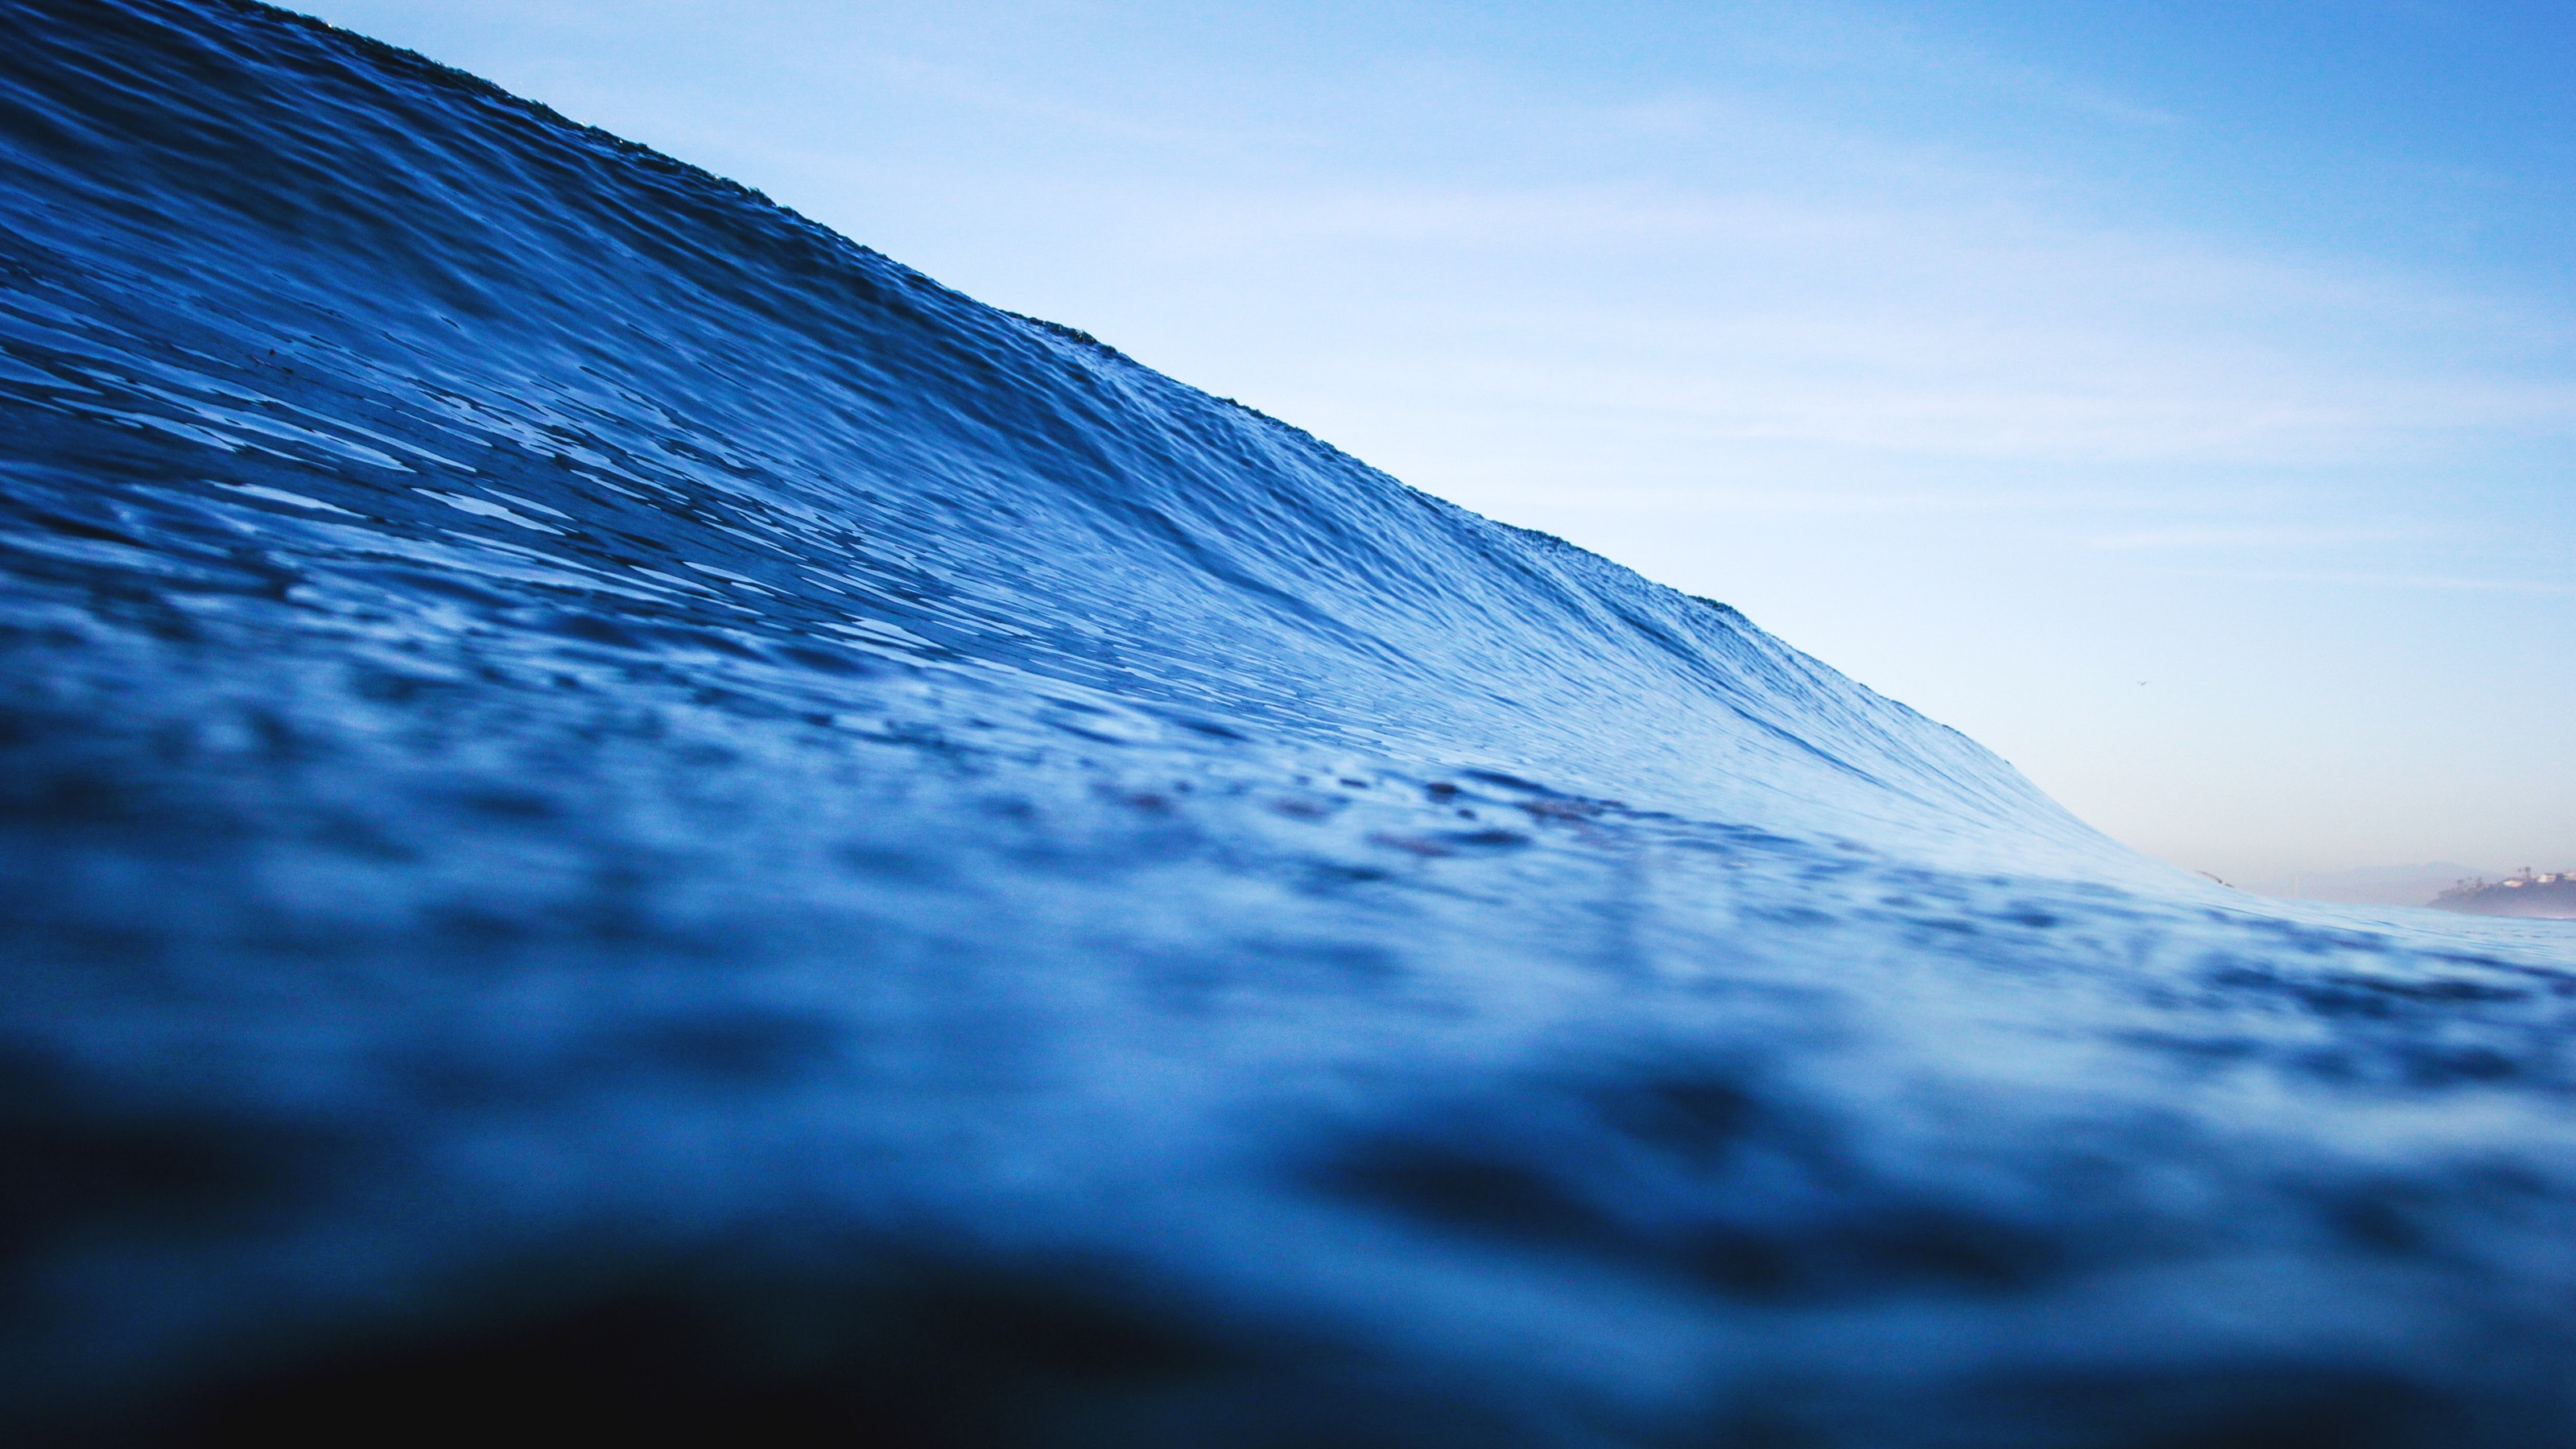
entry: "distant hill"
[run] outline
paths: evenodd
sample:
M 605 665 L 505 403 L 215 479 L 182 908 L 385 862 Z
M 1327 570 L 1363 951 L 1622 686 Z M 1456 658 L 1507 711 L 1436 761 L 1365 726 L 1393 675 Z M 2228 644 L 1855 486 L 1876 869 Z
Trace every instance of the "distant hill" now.
M 2300 876 L 2295 894 L 2301 898 L 2354 904 L 2424 906 L 2465 879 L 2499 879 L 2505 872 L 2445 861 L 2414 865 L 2366 867 L 2336 873 Z
M 2527 872 L 2499 881 L 2483 881 L 2446 891 L 2431 904 L 2438 908 L 2471 914 L 2548 919 L 2576 919 L 2576 872 Z

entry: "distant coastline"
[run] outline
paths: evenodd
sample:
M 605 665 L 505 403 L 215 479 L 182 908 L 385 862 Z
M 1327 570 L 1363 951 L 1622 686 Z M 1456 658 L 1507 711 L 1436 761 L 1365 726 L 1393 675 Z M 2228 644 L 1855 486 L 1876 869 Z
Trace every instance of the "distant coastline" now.
M 2576 871 L 2534 873 L 2527 866 L 2522 872 L 2499 881 L 2473 880 L 2460 882 L 2428 903 L 2434 908 L 2479 915 L 2576 920 Z

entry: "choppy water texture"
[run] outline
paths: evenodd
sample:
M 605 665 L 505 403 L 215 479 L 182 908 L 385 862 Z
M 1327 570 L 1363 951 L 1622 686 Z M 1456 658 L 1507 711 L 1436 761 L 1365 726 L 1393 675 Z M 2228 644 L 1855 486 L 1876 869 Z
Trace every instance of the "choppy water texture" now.
M 1414 492 L 1294 428 L 1160 377 L 1085 335 L 990 309 L 730 185 L 405 54 L 256 7 L 17 0 L 0 7 L 1 908 L 9 972 L 0 1021 L 0 1388 L 21 1441 L 349 1443 L 383 1425 L 488 1440 L 496 1422 L 577 1442 L 1094 1446 L 2539 1446 L 2575 1443 L 2576 1157 L 2566 1042 L 2576 963 L 2566 927 L 2268 903 L 2183 878 L 2093 835 L 1987 752 L 1775 641 L 1733 611 Z

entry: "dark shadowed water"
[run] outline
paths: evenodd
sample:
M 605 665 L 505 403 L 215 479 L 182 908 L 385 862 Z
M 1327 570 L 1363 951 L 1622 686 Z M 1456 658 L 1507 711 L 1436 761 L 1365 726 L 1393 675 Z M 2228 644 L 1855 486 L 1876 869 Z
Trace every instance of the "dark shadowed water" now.
M 2558 926 L 2270 903 L 2186 879 L 2095 836 L 1990 754 L 1698 599 L 1412 491 L 1294 428 L 1156 375 L 1080 333 L 992 310 L 721 181 L 405 54 L 243 5 L 0 0 L 0 1347 L 5 1419 L 25 1442 L 274 1444 L 383 1438 L 932 1446 L 2084 1446 L 2105 1449 L 2576 1445 L 2575 934 Z

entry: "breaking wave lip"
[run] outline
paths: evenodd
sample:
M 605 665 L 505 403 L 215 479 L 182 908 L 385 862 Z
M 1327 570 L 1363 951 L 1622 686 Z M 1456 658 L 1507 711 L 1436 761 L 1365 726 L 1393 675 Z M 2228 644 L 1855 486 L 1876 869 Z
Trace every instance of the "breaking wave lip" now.
M 1161 377 L 1081 331 L 988 308 L 737 187 L 422 59 L 283 12 L 219 0 L 10 0 L 0 72 L 0 753 L 0 902 L 15 989 L 0 1003 L 1 1391 L 37 1438 L 182 1443 L 326 1433 L 387 1412 L 463 1435 L 501 1416 L 566 1433 L 954 1444 L 2567 1444 L 2576 1195 L 2567 1037 L 2576 952 L 2555 926 L 2268 902 L 2201 885 L 2103 840 L 1974 743 L 1860 687 L 1717 605 L 1411 490 L 1292 426 Z

